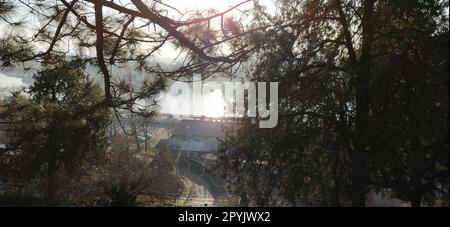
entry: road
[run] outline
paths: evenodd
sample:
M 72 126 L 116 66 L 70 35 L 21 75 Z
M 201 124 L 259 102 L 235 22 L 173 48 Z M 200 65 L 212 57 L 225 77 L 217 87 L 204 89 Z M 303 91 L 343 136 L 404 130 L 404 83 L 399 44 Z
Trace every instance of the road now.
M 208 207 L 221 206 L 222 202 L 221 196 L 222 198 L 223 191 L 220 187 L 214 184 L 210 179 L 210 174 L 204 169 L 203 165 L 195 161 L 191 160 L 186 157 L 181 157 L 177 164 L 177 173 L 182 179 L 184 183 L 185 190 L 181 196 L 177 200 L 177 204 L 182 204 L 187 206 L 200 207 Z

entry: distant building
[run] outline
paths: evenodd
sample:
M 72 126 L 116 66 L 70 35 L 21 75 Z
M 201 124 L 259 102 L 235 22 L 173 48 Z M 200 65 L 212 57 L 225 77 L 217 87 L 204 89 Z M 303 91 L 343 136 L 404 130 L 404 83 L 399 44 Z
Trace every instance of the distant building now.
M 233 122 L 214 120 L 209 120 L 205 119 L 205 120 L 200 119 L 198 120 L 195 119 L 191 120 L 182 120 L 178 123 L 174 125 L 173 136 L 190 136 L 197 137 L 208 138 L 225 139 L 225 132 L 224 130 L 233 126 Z
M 166 140 L 161 140 L 157 147 L 164 147 L 168 148 L 177 155 L 177 161 L 181 166 L 186 165 L 182 168 L 187 168 L 187 172 L 194 173 L 201 177 L 207 181 L 210 189 L 215 193 L 220 193 L 223 189 L 223 183 L 218 174 L 213 171 L 211 171 L 215 165 L 217 159 L 216 152 L 220 145 L 220 141 L 225 139 L 227 130 L 231 130 L 236 124 L 229 120 L 219 119 L 194 118 L 192 119 L 177 120 L 170 125 L 171 137 Z
M 173 125 L 172 134 L 170 140 L 169 145 L 172 150 L 195 153 L 197 155 L 202 155 L 208 153 L 214 153 L 218 149 L 220 141 L 225 139 L 226 135 L 226 130 L 230 130 L 234 125 L 232 122 L 208 120 L 198 120 L 194 119 L 192 120 L 182 120 L 177 123 Z

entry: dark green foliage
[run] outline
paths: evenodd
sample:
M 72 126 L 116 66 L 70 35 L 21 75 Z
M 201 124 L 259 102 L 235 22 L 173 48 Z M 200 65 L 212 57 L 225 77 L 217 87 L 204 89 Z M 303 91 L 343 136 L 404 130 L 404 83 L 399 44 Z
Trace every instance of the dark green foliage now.
M 26 92 L 16 92 L 2 102 L 0 117 L 6 123 L 6 132 L 11 141 L 11 150 L 5 159 L 8 163 L 10 177 L 20 182 L 36 182 L 36 180 L 47 183 L 46 190 L 49 200 L 54 197 L 58 185 L 57 178 L 62 173 L 67 177 L 74 176 L 78 168 L 87 161 L 95 161 L 97 157 L 101 156 L 105 148 L 106 138 L 106 128 L 109 122 L 109 112 L 101 108 L 93 108 L 102 98 L 102 92 L 99 86 L 92 83 L 83 73 L 78 62 L 62 62 L 55 65 L 48 65 L 34 76 L 35 82 Z
M 390 188 L 396 196 L 416 206 L 423 204 L 434 205 L 437 198 L 448 198 L 448 27 L 448 14 L 444 12 L 448 3 L 439 1 L 283 1 L 279 6 L 279 13 L 270 19 L 276 25 L 261 34 L 267 41 L 257 51 L 253 70 L 248 77 L 256 81 L 280 81 L 280 118 L 277 128 L 266 130 L 261 129 L 246 119 L 236 134 L 231 134 L 223 144 L 219 162 L 235 194 L 255 205 L 275 205 L 286 201 L 290 204 L 319 206 L 364 205 L 365 196 L 370 190 Z M 254 23 L 266 23 L 266 17 Z

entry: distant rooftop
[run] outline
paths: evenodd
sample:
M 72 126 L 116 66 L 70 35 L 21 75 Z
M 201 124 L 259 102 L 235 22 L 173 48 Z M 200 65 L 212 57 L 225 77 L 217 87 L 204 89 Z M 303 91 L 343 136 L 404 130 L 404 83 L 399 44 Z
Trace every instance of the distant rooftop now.
M 225 138 L 225 130 L 232 127 L 235 123 L 225 121 L 213 120 L 182 120 L 178 122 L 180 123 L 175 124 L 173 134 L 175 136 L 185 136 L 208 137 L 213 137 L 221 139 Z
M 188 151 L 195 152 L 214 152 L 218 147 L 218 141 L 209 140 L 200 140 L 190 139 L 172 138 L 169 145 L 171 149 L 176 150 Z

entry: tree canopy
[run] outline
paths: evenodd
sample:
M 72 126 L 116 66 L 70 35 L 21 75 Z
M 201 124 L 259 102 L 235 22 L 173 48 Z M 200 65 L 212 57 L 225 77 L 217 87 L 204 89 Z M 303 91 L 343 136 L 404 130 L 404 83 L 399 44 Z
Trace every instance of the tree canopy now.
M 449 2 L 437 1 L 312 1 L 280 1 L 278 13 L 269 19 L 261 19 L 258 23 L 264 24 L 268 20 L 277 25 L 265 35 L 268 42 L 258 50 L 254 68 L 249 77 L 255 81 L 280 81 L 280 121 L 276 128 L 269 130 L 261 130 L 249 120 L 239 131 L 224 141 L 221 151 L 221 165 L 233 187 L 236 194 L 261 206 L 272 205 L 285 201 L 295 204 L 340 206 L 345 205 L 364 206 L 369 191 L 385 188 L 393 190 L 398 197 L 411 202 L 414 207 L 426 202 L 433 203 L 438 195 L 448 197 L 448 52 L 448 14 L 445 10 Z
M 92 107 L 102 100 L 102 90 L 98 85 L 94 85 L 85 75 L 77 62 L 62 62 L 48 67 L 34 76 L 34 82 L 26 92 L 19 91 L 6 98 L 1 104 L 0 117 L 6 124 L 5 130 L 10 140 L 9 155 L 3 160 L 8 166 L 7 172 L 19 183 L 27 183 L 32 182 L 36 179 L 41 179 L 48 184 L 44 189 L 50 202 L 55 197 L 58 175 L 64 173 L 73 177 L 77 172 L 78 168 L 84 164 L 97 160 L 102 154 L 106 146 L 106 129 L 110 121 L 109 110 L 99 109 L 92 111 Z
M 448 68 L 449 64 L 448 39 L 449 27 L 448 0 L 285 0 L 275 1 L 273 9 L 266 8 L 257 0 L 243 0 L 225 10 L 185 11 L 162 1 L 53 0 L 19 1 L 0 0 L 0 63 L 2 68 L 17 67 L 28 69 L 38 62 L 45 68 L 34 76 L 34 83 L 26 93 L 16 92 L 2 103 L 0 119 L 11 123 L 8 129 L 15 148 L 11 160 L 22 164 L 16 166 L 31 177 L 46 169 L 48 179 L 53 179 L 56 168 L 72 169 L 104 146 L 101 139 L 108 119 L 104 113 L 112 109 L 116 115 L 122 110 L 147 114 L 155 103 L 154 97 L 167 86 L 167 79 L 185 80 L 194 73 L 201 73 L 204 79 L 217 74 L 235 78 L 239 69 L 245 69 L 240 78 L 256 82 L 280 82 L 278 127 L 271 129 L 259 129 L 252 119 L 244 117 L 237 132 L 230 132 L 218 152 L 218 167 L 224 175 L 232 193 L 240 197 L 242 206 L 257 205 L 365 206 L 368 193 L 379 190 L 389 190 L 398 198 L 409 201 L 412 206 L 437 205 L 440 197 L 448 207 L 449 136 L 448 131 Z M 131 66 L 150 75 L 138 85 L 114 76 L 113 69 Z M 81 70 L 87 64 L 95 65 L 102 76 L 103 89 L 92 83 Z M 52 198 L 54 180 L 49 180 L 48 193 Z M 142 101 L 147 99 L 149 106 L 141 107 Z

